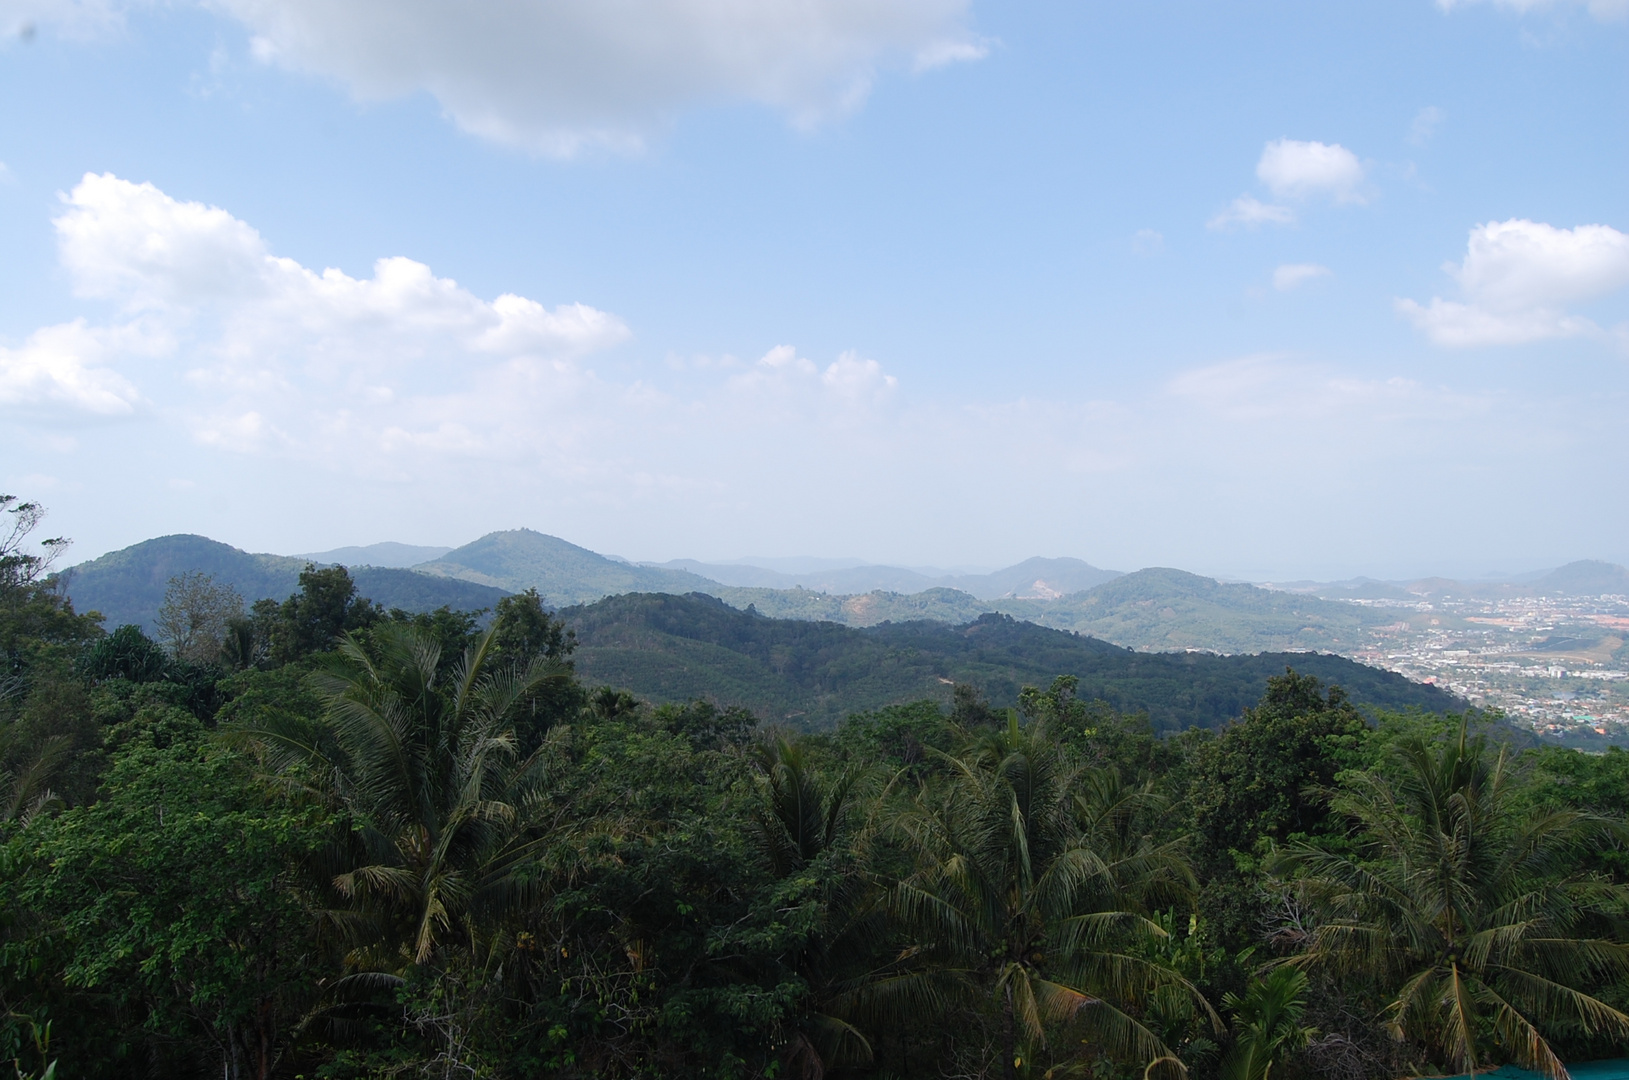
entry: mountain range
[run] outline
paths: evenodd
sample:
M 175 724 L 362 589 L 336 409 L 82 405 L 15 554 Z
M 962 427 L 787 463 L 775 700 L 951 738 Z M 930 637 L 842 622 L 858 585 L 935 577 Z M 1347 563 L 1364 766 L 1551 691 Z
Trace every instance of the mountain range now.
M 101 611 L 108 629 L 129 623 L 151 631 L 171 578 L 187 572 L 204 572 L 237 590 L 247 604 L 262 598 L 283 599 L 298 589 L 298 576 L 311 559 L 250 553 L 198 535 L 179 534 L 145 541 L 70 568 L 64 572 L 68 591 L 78 611 Z M 389 608 L 398 607 L 411 611 L 428 611 L 446 605 L 463 611 L 492 607 L 506 592 L 477 582 L 432 577 L 410 569 L 357 565 L 350 570 L 360 592 Z
M 1544 596 L 1578 596 L 1629 595 L 1629 568 L 1599 560 L 1579 560 L 1552 570 L 1512 576 L 1503 580 L 1465 581 L 1436 577 L 1405 581 L 1381 581 L 1363 578 L 1333 583 L 1295 582 L 1274 586 L 1280 589 L 1334 599 L 1394 600 L 1405 602 L 1428 598 L 1453 597 L 1493 599 Z
M 802 573 L 787 573 L 748 563 L 715 564 L 681 559 L 659 564 L 647 563 L 643 566 L 692 573 L 726 586 L 784 590 L 797 588 L 841 595 L 880 591 L 911 595 L 942 588 L 952 589 L 985 601 L 1001 598 L 1053 599 L 1092 588 L 1122 575 L 1117 571 L 1100 569 L 1076 558 L 1034 558 L 988 574 L 929 575 L 913 569 L 881 565 L 865 565 L 834 568 Z

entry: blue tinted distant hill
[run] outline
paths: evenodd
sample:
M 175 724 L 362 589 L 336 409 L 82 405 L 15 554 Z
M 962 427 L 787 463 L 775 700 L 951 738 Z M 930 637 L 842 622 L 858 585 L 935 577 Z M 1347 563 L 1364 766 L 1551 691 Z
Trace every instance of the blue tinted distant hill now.
M 79 611 L 102 611 L 107 629 L 130 622 L 151 631 L 170 579 L 185 572 L 203 572 L 236 589 L 248 605 L 261 598 L 283 599 L 297 589 L 299 574 L 309 559 L 250 553 L 200 535 L 180 534 L 145 541 L 65 570 L 69 594 Z M 361 566 L 350 569 L 359 591 L 387 608 L 398 607 L 411 611 L 427 611 L 445 605 L 464 611 L 491 608 L 505 592 L 498 588 L 396 568 Z
M 344 547 L 322 552 L 303 554 L 293 557 L 323 564 L 336 564 L 350 566 L 369 566 L 391 568 L 407 568 L 440 558 L 454 549 L 449 547 L 412 545 L 395 542 L 382 542 L 369 545 Z
M 1553 596 L 1558 597 L 1595 597 L 1603 595 L 1629 595 L 1629 568 L 1601 560 L 1579 560 L 1551 570 L 1514 574 L 1500 578 L 1467 581 L 1441 577 L 1385 582 L 1366 579 L 1332 583 L 1296 582 L 1281 586 L 1284 590 L 1311 594 L 1333 599 L 1393 599 L 1401 601 L 1450 596 L 1484 598 Z
M 612 559 L 553 536 L 527 529 L 492 532 L 435 560 L 414 567 L 419 572 L 468 581 L 515 592 L 534 587 L 550 604 L 563 605 L 590 602 L 606 596 L 636 591 L 681 593 L 716 590 L 720 583 L 686 571 L 643 566 Z

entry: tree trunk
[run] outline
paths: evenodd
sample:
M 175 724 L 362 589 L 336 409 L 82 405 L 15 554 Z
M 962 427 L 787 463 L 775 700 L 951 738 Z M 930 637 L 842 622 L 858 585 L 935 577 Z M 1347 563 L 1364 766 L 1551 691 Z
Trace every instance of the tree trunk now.
M 1016 1059 L 1017 1055 L 1015 1023 L 1012 988 L 1010 982 L 1005 989 L 1005 998 L 1003 1012 L 1003 1035 L 1004 1049 L 1003 1074 L 1007 1080 L 1016 1080 L 1017 1074 Z

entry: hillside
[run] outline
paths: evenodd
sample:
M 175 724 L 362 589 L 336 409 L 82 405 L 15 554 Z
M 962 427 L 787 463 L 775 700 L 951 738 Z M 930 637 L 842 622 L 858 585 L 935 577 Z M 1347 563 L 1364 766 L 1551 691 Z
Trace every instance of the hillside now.
M 963 574 L 932 576 L 911 569 L 882 565 L 838 567 L 803 573 L 789 573 L 747 564 L 712 564 L 683 559 L 660 564 L 658 568 L 691 572 L 728 587 L 779 590 L 804 590 L 846 597 L 877 593 L 887 593 L 911 596 L 933 590 L 952 590 L 986 601 L 1004 597 L 1054 598 L 1088 589 L 1120 576 L 1118 571 L 1103 570 L 1075 558 L 1034 558 L 988 574 Z
M 1463 581 L 1442 577 L 1433 577 L 1404 581 L 1383 582 L 1366 579 L 1331 583 L 1299 582 L 1283 585 L 1286 590 L 1333 598 L 1417 600 L 1432 597 L 1454 597 L 1488 599 L 1537 597 L 1595 597 L 1603 595 L 1629 595 L 1629 568 L 1600 560 L 1578 560 L 1552 570 L 1512 575 L 1505 579 L 1489 581 Z
M 801 590 L 710 588 L 702 590 L 744 610 L 750 605 L 761 615 L 776 618 L 823 619 L 858 627 L 922 619 L 964 624 L 987 612 L 999 612 L 1045 626 L 1084 633 L 1128 648 L 1160 651 L 1194 649 L 1233 653 L 1313 649 L 1337 651 L 1354 647 L 1363 627 L 1396 622 L 1398 612 L 1357 606 L 1308 595 L 1221 582 L 1180 571 L 1156 568 L 1117 577 L 1093 589 L 1054 599 L 979 599 L 965 592 L 941 587 L 910 595 L 883 591 L 847 596 Z
M 1227 653 L 1314 649 L 1337 651 L 1355 647 L 1363 626 L 1396 622 L 1398 613 L 1243 584 L 1227 583 L 1169 568 L 1152 568 L 1121 576 L 1092 590 L 1050 603 L 1003 601 L 992 605 L 1001 611 L 1048 626 L 1090 634 L 1129 648 L 1153 650 L 1203 649 Z
M 413 545 L 388 541 L 369 545 L 344 547 L 322 552 L 300 554 L 293 557 L 322 564 L 337 564 L 349 566 L 369 566 L 389 568 L 407 568 L 439 558 L 454 550 L 450 547 Z
M 535 587 L 551 605 L 586 604 L 609 595 L 638 591 L 692 592 L 718 590 L 718 583 L 688 572 L 642 566 L 614 560 L 555 537 L 524 528 L 490 533 L 435 560 L 415 566 L 414 571 L 473 582 L 513 592 Z
M 248 604 L 261 598 L 282 599 L 295 591 L 305 559 L 246 552 L 202 536 L 181 534 L 145 541 L 65 570 L 69 593 L 78 611 L 102 611 L 107 629 L 131 622 L 151 630 L 171 577 L 199 570 L 236 589 Z M 410 570 L 363 566 L 350 569 L 359 592 L 388 608 L 398 607 L 411 611 L 427 611 L 445 605 L 465 611 L 492 607 L 504 592 L 488 586 L 417 573 Z
M 1160 730 L 1223 724 L 1258 699 L 1267 677 L 1289 666 L 1345 686 L 1357 702 L 1376 707 L 1445 710 L 1457 702 L 1446 692 L 1332 655 L 1270 653 L 1232 657 L 1197 653 L 1139 653 L 1087 637 L 989 613 L 962 627 L 923 621 L 856 629 L 828 622 L 768 618 L 741 611 L 707 595 L 629 594 L 561 612 L 578 636 L 577 668 L 587 681 L 624 687 L 655 701 L 680 701 L 700 697 L 746 706 L 765 718 L 813 729 L 828 728 L 850 713 L 921 698 L 948 700 L 952 683 L 975 683 L 998 705 L 1012 705 L 1022 685 L 1044 685 L 1061 673 L 1081 678 L 1080 694 L 1126 711 L 1146 711 Z

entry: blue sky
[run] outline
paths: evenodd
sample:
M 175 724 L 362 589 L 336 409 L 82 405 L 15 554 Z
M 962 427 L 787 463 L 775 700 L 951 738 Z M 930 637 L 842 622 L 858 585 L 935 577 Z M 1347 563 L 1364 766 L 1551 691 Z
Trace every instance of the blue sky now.
M 955 0 L 487 0 L 483 2 L 0 0 L 0 486 L 46 503 L 82 558 L 165 532 L 201 532 L 253 550 L 298 551 L 386 539 L 452 544 L 521 524 L 636 559 L 813 554 L 919 564 L 1005 564 L 1033 554 L 1074 555 L 1117 569 L 1159 564 L 1248 578 L 1519 571 L 1582 557 L 1629 558 L 1629 3 L 1387 1 L 1362 4 L 970 4 Z

